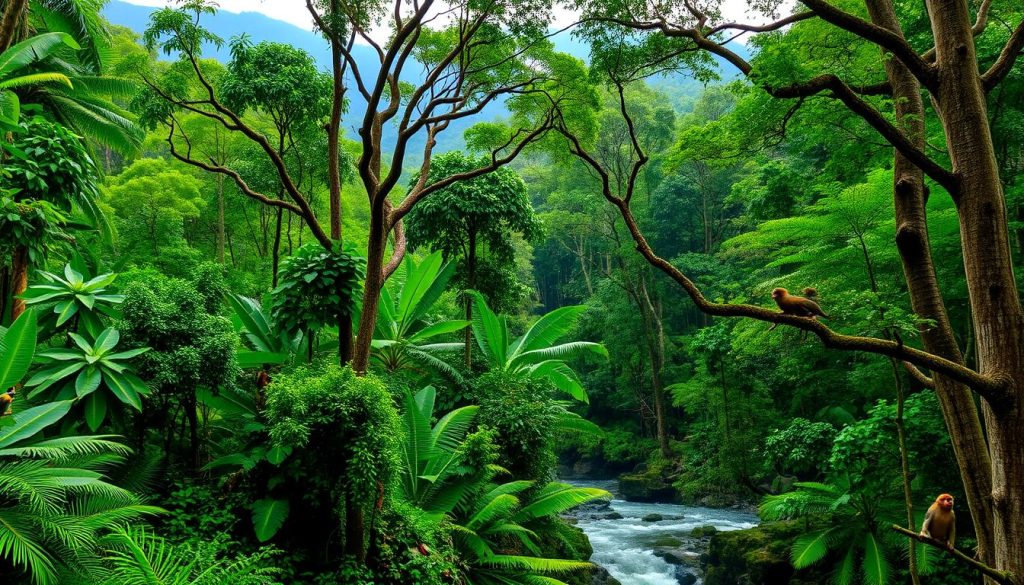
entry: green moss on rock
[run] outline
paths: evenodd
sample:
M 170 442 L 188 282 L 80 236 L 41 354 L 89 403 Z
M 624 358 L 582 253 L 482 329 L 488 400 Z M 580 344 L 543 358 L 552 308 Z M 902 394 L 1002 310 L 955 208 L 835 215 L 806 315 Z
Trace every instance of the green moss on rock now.
M 711 538 L 709 549 L 701 560 L 705 575 L 705 585 L 816 585 L 828 582 L 828 572 L 823 566 L 796 571 L 790 563 L 790 550 L 795 539 L 805 531 L 804 524 L 794 521 L 763 524 L 748 530 L 717 532 Z

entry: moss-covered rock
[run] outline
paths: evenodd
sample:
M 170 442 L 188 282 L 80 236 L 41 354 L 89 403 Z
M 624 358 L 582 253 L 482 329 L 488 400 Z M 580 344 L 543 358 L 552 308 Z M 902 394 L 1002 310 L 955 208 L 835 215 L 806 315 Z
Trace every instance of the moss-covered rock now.
M 718 530 L 715 526 L 711 525 L 706 525 L 692 529 L 690 536 L 694 538 L 701 538 L 710 537 L 716 534 Z
M 763 524 L 749 530 L 718 532 L 711 537 L 709 551 L 700 559 L 705 575 L 705 585 L 815 585 L 828 582 L 829 575 L 825 568 L 814 567 L 797 572 L 790 563 L 790 550 L 795 539 L 805 531 L 804 524 L 794 521 Z
M 654 513 L 648 514 L 643 516 L 641 520 L 644 522 L 654 523 L 663 521 L 665 519 L 661 514 Z
M 678 502 L 678 493 L 671 483 L 665 480 L 661 475 L 651 471 L 641 473 L 625 474 L 619 477 L 619 491 L 624 500 L 638 502 Z

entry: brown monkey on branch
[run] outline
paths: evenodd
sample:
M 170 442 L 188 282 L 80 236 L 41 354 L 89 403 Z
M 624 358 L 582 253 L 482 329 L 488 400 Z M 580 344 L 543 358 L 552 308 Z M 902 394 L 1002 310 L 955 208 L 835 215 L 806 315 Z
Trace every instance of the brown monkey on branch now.
M 955 542 L 956 523 L 953 508 L 954 498 L 949 494 L 941 494 L 929 508 L 926 513 L 925 519 L 921 529 L 920 535 L 934 539 L 945 544 L 948 549 L 953 549 Z
M 817 297 L 817 292 L 815 288 L 808 287 L 803 289 L 803 291 L 807 298 L 789 294 L 786 288 L 775 288 L 771 295 L 783 314 L 792 315 L 814 319 L 818 316 L 826 318 L 830 318 L 813 299 Z M 775 323 L 769 330 L 770 331 L 777 327 L 779 323 Z

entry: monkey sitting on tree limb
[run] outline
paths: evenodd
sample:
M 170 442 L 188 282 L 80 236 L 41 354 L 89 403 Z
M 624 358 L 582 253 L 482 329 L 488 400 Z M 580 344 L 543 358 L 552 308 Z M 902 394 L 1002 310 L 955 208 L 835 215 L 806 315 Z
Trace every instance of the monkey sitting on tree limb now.
M 955 542 L 956 524 L 953 509 L 954 497 L 948 494 L 941 494 L 928 509 L 925 518 L 920 534 L 946 544 L 948 549 L 953 549 Z
M 817 291 L 813 288 L 809 287 L 802 290 L 807 298 L 789 294 L 786 288 L 775 288 L 771 295 L 783 314 L 792 315 L 814 319 L 818 316 L 826 318 L 830 318 L 813 299 L 817 297 Z M 777 327 L 779 323 L 775 323 L 769 330 L 770 331 Z

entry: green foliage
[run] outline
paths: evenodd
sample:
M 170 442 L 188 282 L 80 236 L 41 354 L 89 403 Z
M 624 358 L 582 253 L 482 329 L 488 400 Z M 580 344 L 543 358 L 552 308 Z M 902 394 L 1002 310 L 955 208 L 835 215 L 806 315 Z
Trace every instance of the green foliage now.
M 68 236 L 62 229 L 68 219 L 67 215 L 50 202 L 42 200 L 17 199 L 2 194 L 0 198 L 0 245 L 8 254 L 19 246 L 26 246 L 29 260 L 37 263 L 44 259 L 55 239 L 59 243 Z M 14 193 L 5 189 L 0 189 L 0 193 Z M 3 169 L 0 169 L 0 176 L 3 176 Z
M 802 477 L 813 478 L 825 471 L 825 466 L 836 435 L 836 429 L 829 424 L 819 422 L 815 423 L 802 418 L 792 419 L 786 428 L 777 430 L 765 438 L 764 454 L 766 462 L 771 468 L 779 473 L 788 473 Z
M 52 389 L 58 399 L 73 396 L 84 403 L 86 421 L 91 430 L 96 431 L 106 418 L 108 393 L 124 404 L 142 411 L 141 395 L 149 394 L 149 389 L 133 371 L 128 361 L 149 351 L 147 347 L 133 349 L 125 351 L 114 351 L 120 340 L 120 334 L 116 329 L 108 328 L 102 331 L 92 343 L 83 337 L 74 333 L 67 334 L 74 341 L 75 347 L 45 350 L 37 355 L 37 359 L 44 367 L 28 380 L 25 385 L 34 388 L 30 396 L 34 396 Z M 95 394 L 100 387 L 107 389 L 107 393 Z
M 64 74 L 55 71 L 45 72 L 31 72 L 28 67 L 39 61 L 44 61 L 63 47 L 80 48 L 69 34 L 53 32 L 37 35 L 15 44 L 0 54 L 0 129 L 7 131 L 17 128 L 20 116 L 20 99 L 14 89 L 36 85 L 61 84 L 71 87 L 72 83 Z
M 791 562 L 795 568 L 801 569 L 825 560 L 830 551 L 835 551 L 840 559 L 835 579 L 841 583 L 852 583 L 857 572 L 865 583 L 871 585 L 886 585 L 894 573 L 893 560 L 895 556 L 888 526 L 899 523 L 900 503 L 852 488 L 848 480 L 842 476 L 829 483 L 796 483 L 796 491 L 764 498 L 759 510 L 763 519 L 770 520 L 807 517 L 825 519 L 825 526 L 811 531 L 798 538 L 792 547 Z
M 333 529 L 338 525 L 337 510 L 340 502 L 347 499 L 365 510 L 377 497 L 379 485 L 387 485 L 396 472 L 398 465 L 399 418 L 387 388 L 374 377 L 357 377 L 350 368 L 317 364 L 298 368 L 292 373 L 277 376 L 268 389 L 268 409 L 276 415 L 270 423 L 269 434 L 273 444 L 291 447 L 295 450 L 290 460 L 290 469 L 302 470 L 303 498 L 313 497 L 322 516 L 303 518 L 302 522 Z M 282 491 L 289 496 L 297 492 Z
M 320 71 L 312 57 L 302 50 L 281 43 L 265 42 L 253 44 L 246 34 L 231 39 L 231 60 L 228 65 L 226 75 L 220 81 L 220 89 L 226 104 L 239 114 L 243 114 L 248 108 L 267 112 L 279 129 L 286 132 L 294 124 L 314 123 L 326 117 L 330 110 L 332 80 L 330 76 Z
M 90 278 L 75 270 L 70 263 L 65 265 L 63 276 L 55 273 L 39 270 L 35 274 L 42 277 L 43 282 L 29 285 L 22 297 L 27 305 L 42 311 L 49 309 L 56 319 L 54 328 L 60 328 L 76 316 L 75 328 L 81 327 L 83 331 L 95 339 L 103 329 L 103 317 L 117 319 L 120 315 L 116 307 L 124 300 L 123 295 L 113 294 L 108 288 L 118 276 L 114 273 L 101 274 Z
M 843 428 L 835 437 L 835 443 L 827 460 L 832 471 L 848 473 L 855 485 L 863 485 L 874 491 L 898 490 L 901 481 L 899 475 L 900 463 L 896 424 L 896 403 L 880 401 L 868 413 L 867 417 Z M 904 412 L 908 456 L 916 467 L 915 492 L 922 494 L 936 494 L 949 490 L 947 470 L 955 465 L 937 397 L 931 392 L 920 392 L 906 398 Z
M 7 329 L 3 331 L 0 340 L 0 388 L 12 388 L 26 375 L 32 362 L 35 351 L 38 330 L 35 311 L 30 310 L 25 312 Z
M 556 343 L 571 331 L 585 308 L 581 306 L 562 307 L 542 316 L 519 338 L 511 340 L 505 316 L 498 316 L 489 308 L 483 296 L 475 291 L 467 291 L 473 298 L 475 308 L 472 325 L 474 335 L 490 370 L 521 376 L 531 380 L 543 380 L 580 401 L 587 402 L 587 396 L 575 371 L 565 361 L 577 355 L 593 354 L 608 359 L 607 350 L 599 343 L 579 341 Z
M 267 548 L 253 554 L 232 558 L 218 558 L 216 547 L 212 543 L 183 545 L 174 545 L 140 527 L 129 529 L 117 527 L 102 540 L 104 548 L 104 562 L 109 568 L 108 577 L 96 582 L 105 585 L 150 585 L 157 583 L 172 585 L 217 585 L 228 583 L 243 585 L 273 585 L 279 582 L 274 578 L 281 572 L 276 568 L 268 565 L 276 554 L 275 550 Z
M 78 136 L 61 125 L 50 122 L 38 115 L 21 122 L 19 131 L 15 132 L 13 142 L 4 145 L 4 150 L 20 154 L 0 161 L 0 175 L 6 176 L 5 187 L 16 191 L 16 200 L 46 200 L 58 207 L 64 213 L 69 214 L 76 209 L 80 210 L 93 220 L 101 220 L 102 214 L 96 206 L 97 191 L 96 187 L 97 171 L 93 161 Z
M 87 575 L 99 552 L 101 538 L 105 532 L 145 515 L 160 512 L 159 508 L 143 505 L 141 498 L 106 481 L 104 474 L 115 464 L 121 463 L 130 450 L 107 435 L 39 437 L 69 412 L 71 400 L 44 404 L 16 412 L 0 428 L 0 539 L 0 558 L 24 573 L 31 582 L 41 584 L 66 582 L 67 577 Z M 36 334 L 35 314 L 28 310 L 5 332 L 0 350 L 0 374 L 6 386 L 11 386 L 25 374 L 31 362 Z
M 435 252 L 418 263 L 408 255 L 403 264 L 403 272 L 390 280 L 381 293 L 374 337 L 372 360 L 391 373 L 404 369 L 426 369 L 461 382 L 461 375 L 437 354 L 460 349 L 463 344 L 454 342 L 438 342 L 434 339 L 455 333 L 470 325 L 466 320 L 431 320 L 433 309 L 448 285 L 455 271 L 455 263 L 443 263 L 440 252 Z M 400 284 L 392 284 L 400 278 Z
M 211 33 L 197 24 L 200 15 L 216 13 L 216 4 L 200 0 L 186 0 L 179 9 L 166 8 L 152 12 L 150 19 L 150 23 L 143 35 L 143 39 L 147 48 L 151 50 L 159 48 L 167 55 L 182 52 L 189 56 L 197 56 L 201 54 L 202 44 L 211 43 L 219 47 L 223 43 L 222 39 Z
M 404 442 L 400 451 L 402 459 L 400 482 L 402 493 L 407 501 L 430 513 L 444 513 L 449 511 L 470 484 L 466 479 L 467 471 L 463 464 L 463 441 L 480 407 L 469 406 L 453 410 L 445 415 L 431 428 L 436 393 L 433 387 L 427 386 L 414 395 L 406 390 L 402 418 L 404 433 Z
M 176 480 L 168 484 L 164 507 L 167 513 L 160 517 L 158 526 L 161 534 L 173 542 L 215 542 L 219 536 L 234 533 L 239 520 L 238 512 L 246 504 L 239 493 L 224 493 L 202 482 L 190 480 Z
M 480 398 L 479 424 L 492 428 L 498 433 L 502 465 L 510 471 L 514 477 L 540 481 L 548 478 L 555 463 L 553 451 L 554 430 L 564 409 L 550 397 L 550 390 L 542 382 L 499 371 L 494 371 L 480 376 L 476 382 L 476 391 Z
M 495 304 L 513 288 L 514 282 L 495 281 L 484 287 L 477 279 L 477 257 L 483 255 L 492 267 L 508 267 L 514 260 L 513 234 L 519 234 L 529 242 L 540 237 L 540 222 L 535 218 L 524 181 L 510 168 L 502 167 L 497 170 L 469 180 L 461 180 L 443 188 L 418 203 L 406 218 L 408 238 L 412 247 L 428 246 L 443 253 L 445 259 L 460 258 L 458 281 L 465 288 L 479 290 L 496 306 L 510 308 L 509 303 Z M 437 183 L 450 177 L 485 167 L 490 163 L 490 155 L 472 158 L 455 151 L 432 158 L 427 184 Z M 420 178 L 414 175 L 410 180 L 414 185 Z
M 161 158 L 142 158 L 134 161 L 119 174 L 110 178 L 104 192 L 104 201 L 116 212 L 118 232 L 121 244 L 127 251 L 142 251 L 153 260 L 160 261 L 159 256 L 162 249 L 182 243 L 186 223 L 197 219 L 206 203 L 202 196 L 203 183 L 193 175 Z
M 234 313 L 233 323 L 248 347 L 248 350 L 240 349 L 237 355 L 239 366 L 243 368 L 260 367 L 265 364 L 278 364 L 287 362 L 298 350 L 301 339 L 301 334 L 290 335 L 277 328 L 272 316 L 254 299 L 229 292 L 226 297 L 228 303 Z
M 598 499 L 612 497 L 606 491 L 590 488 L 580 488 L 558 483 L 549 483 L 538 491 L 530 481 L 513 481 L 502 484 L 487 483 L 462 501 L 454 513 L 452 531 L 455 547 L 464 564 L 462 574 L 468 582 L 495 585 L 503 583 L 523 584 L 541 582 L 553 585 L 564 583 L 556 578 L 580 572 L 593 567 L 589 562 L 541 557 L 537 541 L 538 533 L 556 534 L 551 523 L 551 517 L 581 504 Z M 537 495 L 523 502 L 522 496 L 529 490 Z
M 197 283 L 172 278 L 136 280 L 130 272 L 123 277 L 130 282 L 124 289 L 125 300 L 122 305 L 121 335 L 129 345 L 153 348 L 138 359 L 138 373 L 163 397 L 191 395 L 199 387 L 217 388 L 233 384 L 236 368 L 234 357 L 237 341 L 229 321 L 224 317 L 207 312 L 211 302 L 221 303 L 223 298 L 214 292 L 209 298 L 199 291 Z
M 282 262 L 279 277 L 279 286 L 273 290 L 272 312 L 276 325 L 291 336 L 301 332 L 311 335 L 325 327 L 337 325 L 339 318 L 350 317 L 356 312 L 356 304 L 365 270 L 365 259 L 346 252 L 324 249 L 315 242 L 304 246 Z

